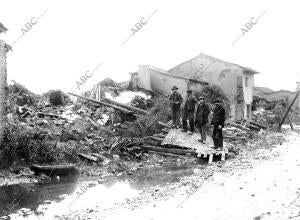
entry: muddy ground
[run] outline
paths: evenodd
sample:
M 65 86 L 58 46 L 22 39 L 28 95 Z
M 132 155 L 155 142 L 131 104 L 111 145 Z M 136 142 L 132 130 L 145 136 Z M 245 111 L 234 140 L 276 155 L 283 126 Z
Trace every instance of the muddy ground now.
M 291 151 L 292 156 L 297 151 L 299 156 L 300 152 L 296 147 L 298 143 L 300 147 L 300 140 L 297 133 L 285 133 L 286 142 L 282 140 L 281 134 L 271 133 L 268 137 L 278 144 L 271 147 L 262 143 L 259 145 L 246 145 L 235 158 L 224 161 L 215 162 L 210 165 L 198 165 L 193 168 L 193 174 L 181 177 L 177 181 L 161 186 L 152 187 L 138 191 L 136 195 L 115 203 L 109 207 L 101 206 L 101 198 L 95 198 L 93 202 L 94 206 L 83 209 L 70 211 L 67 215 L 57 216 L 56 219 L 148 219 L 255 219 L 253 218 L 261 219 L 265 214 L 261 209 L 257 209 L 250 208 L 255 204 L 250 204 L 254 201 L 247 201 L 243 208 L 249 207 L 253 212 L 246 218 L 242 210 L 239 211 L 239 201 L 243 203 L 244 197 L 236 191 L 247 189 L 250 198 L 257 196 L 261 191 L 259 183 L 256 179 L 249 179 L 249 175 L 254 173 L 263 178 L 267 170 L 260 174 L 261 169 L 265 169 L 265 163 L 270 163 L 270 169 L 272 169 L 272 164 L 280 161 L 284 161 L 285 153 Z M 275 183 L 271 180 L 268 187 L 272 188 Z M 229 185 L 225 196 L 223 191 Z M 259 204 L 265 204 L 261 200 Z M 236 203 L 232 207 L 230 203 Z M 271 172 L 276 172 L 276 170 L 271 170 Z M 289 184 L 290 180 L 284 184 Z M 264 205 L 268 207 L 268 202 Z M 294 196 L 297 195 L 295 190 Z M 247 188 L 251 188 L 250 192 Z
M 297 191 L 300 186 L 297 182 L 298 161 L 300 141 L 299 134 L 295 132 L 286 131 L 282 133 L 269 133 L 260 143 L 250 141 L 240 149 L 239 154 L 232 158 L 227 158 L 226 162 L 216 161 L 207 166 L 207 160 L 197 160 L 193 158 L 167 158 L 153 154 L 149 156 L 145 163 L 138 163 L 134 161 L 120 162 L 116 173 L 112 175 L 108 173 L 100 178 L 96 173 L 101 171 L 94 166 L 81 165 L 81 171 L 82 175 L 71 180 L 55 179 L 43 184 L 32 184 L 28 186 L 31 190 L 18 193 L 25 195 L 22 200 L 15 194 L 16 208 L 9 213 L 11 219 L 178 219 L 210 219 L 285 219 L 298 214 L 297 207 Z M 6 208 L 11 202 L 8 198 L 0 206 Z M 293 208 L 289 208 L 288 204 L 293 202 Z M 29 182 L 38 180 L 29 178 Z M 27 184 L 17 184 L 22 187 Z M 284 197 L 286 192 L 290 196 Z M 269 198 L 274 195 L 274 199 Z

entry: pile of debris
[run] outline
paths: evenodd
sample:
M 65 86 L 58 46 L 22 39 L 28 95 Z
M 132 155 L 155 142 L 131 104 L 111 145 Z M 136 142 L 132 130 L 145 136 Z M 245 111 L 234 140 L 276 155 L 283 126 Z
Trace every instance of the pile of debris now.
M 251 139 L 255 138 L 258 135 L 264 134 L 268 128 L 266 126 L 250 121 L 251 122 L 245 121 L 227 121 L 225 124 L 225 128 L 223 129 L 224 133 L 224 139 L 235 145 L 243 145 Z
M 133 137 L 113 139 L 116 136 L 128 137 L 124 134 L 128 130 L 136 129 L 135 132 L 139 130 L 135 125 L 144 121 L 153 121 L 153 117 L 158 114 L 151 101 L 146 101 L 151 98 L 148 94 L 136 93 L 124 90 L 123 92 L 132 96 L 130 102 L 133 106 L 127 104 L 123 104 L 112 99 L 104 98 L 99 101 L 70 93 L 72 96 L 76 96 L 83 101 L 72 102 L 69 96 L 60 91 L 55 90 L 47 92 L 41 96 L 37 96 L 15 81 L 9 93 L 7 103 L 8 108 L 7 113 L 7 129 L 10 131 L 14 130 L 14 134 L 21 130 L 22 135 L 31 138 L 24 138 L 27 142 L 28 147 L 22 150 L 22 147 L 13 147 L 18 141 L 11 135 L 7 135 L 5 150 L 7 155 L 11 154 L 12 149 L 15 148 L 14 156 L 15 160 L 19 151 L 20 157 L 24 156 L 24 151 L 26 151 L 26 161 L 30 163 L 36 162 L 41 163 L 50 163 L 77 162 L 79 158 L 89 161 L 102 161 L 98 158 L 108 157 L 111 155 L 118 155 L 125 158 L 141 158 L 141 148 L 137 147 L 141 145 L 141 140 L 136 138 L 138 135 L 132 135 Z M 30 97 L 23 102 L 19 102 L 20 97 Z M 38 150 L 40 143 L 44 143 L 43 151 Z M 150 115 L 145 109 L 151 108 Z M 93 158 L 96 154 L 98 159 Z
M 65 94 L 60 91 L 54 90 L 39 96 L 32 93 L 15 82 L 16 89 L 10 91 L 8 103 L 10 107 L 7 117 L 8 125 L 21 128 L 24 134 L 30 134 L 30 141 L 26 144 L 26 148 L 21 147 L 17 149 L 23 157 L 25 153 L 28 163 L 56 163 L 86 161 L 100 165 L 119 158 L 126 160 L 142 160 L 144 156 L 153 153 L 171 157 L 190 156 L 197 156 L 195 149 L 163 144 L 163 140 L 169 134 L 171 127 L 169 101 L 166 97 L 140 92 L 128 91 L 125 83 L 121 85 L 107 79 L 101 83 L 104 96 L 99 100 L 90 97 L 88 93 L 84 96 L 71 93 Z M 262 122 L 265 112 L 263 114 L 257 113 L 256 121 L 251 122 L 241 121 L 227 121 L 224 130 L 224 138 L 226 143 L 231 146 L 242 146 L 248 141 L 264 133 L 269 125 Z M 216 92 L 221 93 L 218 88 L 206 86 L 201 95 L 210 96 Z M 9 138 L 14 140 L 12 136 L 8 137 L 7 154 L 11 153 L 11 148 L 18 140 L 9 145 Z M 29 97 L 23 102 L 18 101 L 19 97 Z M 76 97 L 76 101 L 72 102 L 69 96 Z M 223 102 L 227 103 L 227 99 L 223 96 Z

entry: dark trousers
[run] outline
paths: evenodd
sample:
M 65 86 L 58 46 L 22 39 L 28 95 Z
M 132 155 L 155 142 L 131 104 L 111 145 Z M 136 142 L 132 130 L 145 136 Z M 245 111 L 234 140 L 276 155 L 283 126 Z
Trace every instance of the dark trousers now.
M 206 141 L 207 131 L 207 122 L 206 124 L 200 125 L 198 123 L 198 129 L 201 135 L 201 140 Z
M 222 128 L 220 129 L 219 130 L 218 126 L 214 126 L 213 130 L 213 134 L 212 136 L 214 144 L 214 146 L 219 148 L 223 148 L 223 139 Z
M 185 130 L 187 130 L 187 120 L 189 120 L 189 125 L 191 133 L 192 132 L 194 132 L 194 111 L 185 111 L 183 115 L 182 122 L 184 131 Z
M 171 113 L 172 121 L 172 125 L 174 126 L 178 126 L 180 121 L 180 108 L 172 108 L 172 113 L 171 111 L 172 115 Z

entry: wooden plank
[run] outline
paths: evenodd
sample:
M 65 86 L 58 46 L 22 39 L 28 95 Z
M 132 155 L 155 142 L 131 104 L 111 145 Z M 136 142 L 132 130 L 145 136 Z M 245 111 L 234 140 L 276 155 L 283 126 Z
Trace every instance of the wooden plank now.
M 148 113 L 147 111 L 136 107 L 131 106 L 117 102 L 107 98 L 103 98 L 102 101 L 107 102 L 113 104 L 117 106 L 119 106 L 123 108 L 128 109 L 128 110 L 136 112 L 142 115 L 147 115 Z
M 162 142 L 163 140 L 163 138 L 156 137 L 152 136 L 148 136 L 145 138 L 147 138 L 151 139 L 155 141 Z
M 278 130 L 279 132 L 281 129 L 281 127 L 285 120 L 290 110 L 294 104 L 296 100 L 299 95 L 300 90 L 298 90 L 292 102 L 289 106 L 284 115 L 279 125 Z
M 127 109 L 123 108 L 119 106 L 114 105 L 109 103 L 104 102 L 95 100 L 93 99 L 88 98 L 72 93 L 68 92 L 68 94 L 69 94 L 76 97 L 86 100 L 90 102 L 97 103 L 95 104 L 102 105 L 114 108 L 114 109 L 118 110 L 127 114 L 133 114 L 133 112 Z
M 209 161 L 208 162 L 209 164 L 212 163 L 213 159 L 213 154 L 211 152 L 209 155 Z
M 267 127 L 258 123 L 251 121 L 250 120 L 250 124 L 252 124 L 260 128 L 265 130 L 266 128 L 267 130 Z
M 167 136 L 163 134 L 155 134 L 152 136 L 160 138 L 165 138 Z
M 159 154 L 164 156 L 179 157 L 183 157 L 183 155 L 176 154 L 163 152 L 153 151 L 149 151 L 150 153 Z
M 163 152 L 177 154 L 185 155 L 188 154 L 193 154 L 197 153 L 193 150 L 188 150 L 178 149 L 162 147 L 156 146 L 143 145 L 139 147 L 142 149 L 153 151 Z
M 171 128 L 171 126 L 167 124 L 160 121 L 158 121 L 158 124 L 166 128 Z
M 84 159 L 91 160 L 89 161 L 97 162 L 98 160 L 98 158 L 93 156 L 81 153 L 79 153 L 78 156 Z
M 225 152 L 223 150 L 222 154 L 221 161 L 225 161 Z
M 96 157 L 101 161 L 108 160 L 106 159 L 109 159 L 104 156 L 96 153 L 93 153 L 92 156 Z

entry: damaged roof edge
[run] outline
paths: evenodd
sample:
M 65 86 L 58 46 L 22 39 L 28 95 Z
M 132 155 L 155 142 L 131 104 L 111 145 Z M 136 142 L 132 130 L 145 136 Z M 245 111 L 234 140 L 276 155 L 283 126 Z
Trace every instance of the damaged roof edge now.
M 150 67 L 148 68 L 156 71 L 164 75 L 170 76 L 176 78 L 181 79 L 188 80 L 192 82 L 198 83 L 202 85 L 208 85 L 209 83 L 205 81 L 201 81 L 196 79 L 191 78 L 177 75 L 175 75 L 163 70 L 150 65 L 147 65 Z
M 11 50 L 12 52 L 12 46 L 8 44 L 4 41 L 0 39 L 1 48 L 2 47 L 4 47 L 7 51 Z
M 176 68 L 197 58 L 201 56 L 203 56 L 210 59 L 217 60 L 224 63 L 235 65 L 243 69 L 244 71 L 244 73 L 253 74 L 258 74 L 259 72 L 250 68 L 241 66 L 241 65 L 236 64 L 231 62 L 225 61 L 221 59 L 210 56 L 205 54 L 201 52 L 200 53 L 200 54 L 188 60 L 181 63 L 180 64 L 175 66 L 168 70 L 169 71 L 171 71 Z
M 6 43 L 5 42 L 5 47 L 8 51 L 12 51 L 12 46 Z

